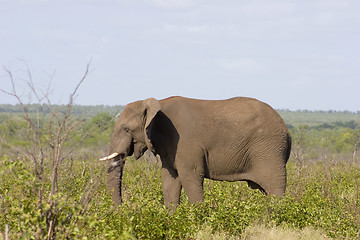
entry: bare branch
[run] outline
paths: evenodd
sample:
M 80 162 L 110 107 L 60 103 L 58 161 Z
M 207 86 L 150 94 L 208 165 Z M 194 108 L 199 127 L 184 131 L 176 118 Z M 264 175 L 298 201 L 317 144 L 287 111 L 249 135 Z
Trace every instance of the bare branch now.
M 49 80 L 48 85 L 45 92 L 43 90 L 42 93 L 47 101 L 49 98 L 49 96 L 52 92 L 51 88 L 52 84 L 56 71 L 55 71 L 51 74 L 49 74 L 45 72 L 45 73 L 48 77 Z
M 87 64 L 85 72 L 83 75 L 82 79 L 80 80 L 74 90 L 70 96 L 69 102 L 68 105 L 68 113 L 66 114 L 70 114 L 71 109 L 75 95 L 77 92 L 80 86 L 88 76 L 90 73 L 90 67 L 91 59 Z
M 8 92 L 4 90 L 1 89 L 1 91 L 7 94 L 16 98 L 21 108 L 24 115 L 25 119 L 31 128 L 35 131 L 37 131 L 37 129 L 33 122 L 32 122 L 29 114 L 21 98 L 17 93 L 15 84 L 15 80 L 11 71 L 5 67 L 4 66 L 5 73 L 6 71 L 8 75 L 12 85 L 12 92 Z
M 35 192 L 37 192 L 38 204 L 42 216 L 46 218 L 47 226 L 47 237 L 52 239 L 55 235 L 57 225 L 53 223 L 56 221 L 57 214 L 61 211 L 58 206 L 59 200 L 56 194 L 58 191 L 58 181 L 62 173 L 59 169 L 61 169 L 61 165 L 65 159 L 69 157 L 75 149 L 75 145 L 70 147 L 65 145 L 74 135 L 74 130 L 78 128 L 85 120 L 76 120 L 71 117 L 71 112 L 75 97 L 81 85 L 89 75 L 90 71 L 90 61 L 82 77 L 69 97 L 69 101 L 65 107 L 64 111 L 58 110 L 52 103 L 50 99 L 51 85 L 54 75 L 49 75 L 50 82 L 44 91 L 38 89 L 35 84 L 30 68 L 26 65 L 26 78 L 24 81 L 27 88 L 34 97 L 37 105 L 35 116 L 30 112 L 17 91 L 15 82 L 15 78 L 10 70 L 5 68 L 7 75 L 10 80 L 12 87 L 11 91 L 0 89 L 0 91 L 8 95 L 16 98 L 22 110 L 27 126 L 26 131 L 22 133 L 27 142 L 26 146 L 13 146 L 7 142 L 5 136 L 0 136 L 0 142 L 33 161 L 33 169 L 36 177 Z M 86 212 L 86 206 L 90 200 L 92 195 L 91 188 L 95 186 L 89 186 L 88 190 L 84 191 L 84 196 L 78 204 L 83 205 Z M 50 112 L 50 118 L 45 120 L 41 118 L 41 106 L 45 100 Z M 50 208 L 42 209 L 43 203 L 47 199 Z M 49 164 L 50 172 L 44 171 L 45 164 Z M 50 191 L 45 189 L 50 184 Z M 85 135 L 80 141 L 81 143 L 84 139 Z M 49 181 L 46 185 L 45 181 Z
M 17 94 L 16 93 L 15 83 L 12 72 L 8 69 L 5 67 L 4 66 L 4 70 L 8 75 L 10 79 L 12 86 L 12 92 L 8 92 L 2 89 L 0 89 L 2 92 L 6 94 L 14 97 L 17 98 L 18 102 L 20 100 Z

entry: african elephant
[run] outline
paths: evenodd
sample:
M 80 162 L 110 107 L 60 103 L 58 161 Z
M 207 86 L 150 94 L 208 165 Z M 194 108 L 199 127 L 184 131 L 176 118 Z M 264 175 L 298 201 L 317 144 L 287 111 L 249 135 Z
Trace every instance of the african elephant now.
M 282 196 L 286 188 L 286 164 L 290 154 L 291 146 L 291 139 L 285 123 L 276 111 L 267 104 L 252 98 L 238 97 L 225 100 L 200 100 L 181 97 L 176 96 L 161 100 L 157 100 L 153 98 L 134 102 L 127 105 L 117 121 L 109 148 L 110 155 L 99 160 L 108 161 L 107 186 L 115 204 L 121 204 L 121 186 L 122 174 L 126 158 L 133 154 L 137 160 L 148 149 L 160 156 L 162 167 L 162 185 L 165 207 L 177 207 L 182 187 L 191 203 L 203 200 L 203 182 L 205 177 L 213 180 L 236 181 L 247 181 L 251 188 L 259 189 L 266 194 Z

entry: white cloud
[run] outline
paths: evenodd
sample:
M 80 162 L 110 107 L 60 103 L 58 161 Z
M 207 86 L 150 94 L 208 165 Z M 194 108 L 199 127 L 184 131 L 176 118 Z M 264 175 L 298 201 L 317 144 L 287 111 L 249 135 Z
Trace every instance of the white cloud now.
M 292 14 L 295 10 L 295 2 L 289 1 L 252 1 L 240 8 L 242 13 L 246 14 L 250 16 L 270 16 L 268 15 L 275 16 Z
M 194 5 L 194 1 L 190 0 L 150 0 L 150 3 L 154 4 L 156 6 L 163 8 L 177 9 L 180 8 L 186 8 Z
M 327 9 L 330 8 L 336 10 L 342 9 L 344 8 L 348 8 L 349 6 L 349 1 L 345 0 L 317 0 L 319 1 L 314 1 L 314 6 L 318 7 L 323 9 L 323 8 Z
M 226 70 L 237 71 L 243 72 L 246 73 L 250 73 L 255 72 L 260 69 L 261 65 L 261 64 L 253 59 L 249 58 L 243 58 L 239 59 L 221 59 L 217 61 L 216 60 L 216 64 Z
M 199 33 L 207 32 L 205 31 L 209 28 L 205 26 L 187 26 L 186 29 L 188 32 Z
M 165 23 L 162 25 L 162 29 L 166 32 L 181 33 L 205 33 L 208 31 L 209 27 L 210 26 L 200 25 L 178 25 Z

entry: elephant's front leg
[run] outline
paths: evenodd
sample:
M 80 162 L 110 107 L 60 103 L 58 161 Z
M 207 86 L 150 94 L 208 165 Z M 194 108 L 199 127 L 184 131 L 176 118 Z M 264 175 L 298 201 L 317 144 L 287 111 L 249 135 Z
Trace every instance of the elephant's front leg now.
M 164 168 L 163 166 L 162 171 L 162 185 L 164 200 L 164 205 L 169 208 L 174 209 L 176 208 L 179 203 L 180 199 L 181 189 L 181 185 L 179 180 L 178 173 L 174 170 L 170 168 Z

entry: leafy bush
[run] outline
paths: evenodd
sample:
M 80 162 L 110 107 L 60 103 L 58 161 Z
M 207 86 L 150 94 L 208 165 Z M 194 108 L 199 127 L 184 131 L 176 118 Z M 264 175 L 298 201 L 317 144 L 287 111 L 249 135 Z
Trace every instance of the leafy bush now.
M 288 190 L 285 197 L 265 196 L 258 191 L 250 190 L 244 182 L 225 183 L 205 180 L 205 202 L 194 205 L 189 204 L 185 195 L 181 196 L 182 203 L 173 213 L 169 213 L 162 203 L 160 170 L 142 160 L 127 159 L 124 175 L 124 204 L 119 207 L 114 207 L 108 194 L 105 189 L 105 178 L 101 163 L 97 163 L 94 159 L 85 160 L 86 168 L 85 175 L 82 161 L 75 161 L 70 177 L 62 180 L 57 198 L 60 199 L 55 223 L 59 226 L 56 233 L 57 238 L 86 239 L 156 239 L 194 239 L 200 231 L 207 236 L 220 235 L 230 239 L 240 237 L 245 230 L 259 224 L 271 228 L 278 226 L 287 229 L 303 229 L 308 228 L 319 229 L 330 237 L 337 239 L 356 239 L 360 233 L 360 199 L 359 194 L 360 170 L 358 165 L 350 164 L 326 165 L 326 163 L 312 163 L 303 168 L 301 176 L 295 175 L 296 167 L 293 163 L 288 164 L 289 176 Z M 37 235 L 46 236 L 47 232 L 42 232 L 48 223 L 39 208 L 47 209 L 47 205 L 37 206 L 37 193 L 33 191 L 34 176 L 25 159 L 11 160 L 5 156 L 1 158 L 0 171 L 2 178 L 0 185 L 0 228 L 3 232 L 7 224 L 9 227 L 12 238 L 23 238 L 32 239 Z M 84 198 L 84 193 L 92 180 L 94 174 L 102 174 L 98 184 L 87 198 Z M 80 204 L 86 199 L 88 204 Z

